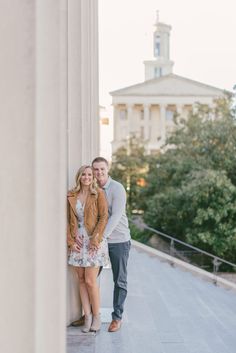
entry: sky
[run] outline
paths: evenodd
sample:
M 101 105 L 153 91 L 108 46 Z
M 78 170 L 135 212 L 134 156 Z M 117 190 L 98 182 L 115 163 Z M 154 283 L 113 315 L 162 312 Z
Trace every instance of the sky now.
M 156 13 L 158 9 L 160 21 L 172 26 L 170 41 L 170 59 L 174 61 L 173 73 L 224 89 L 232 90 L 236 82 L 236 0 L 230 0 L 126 0 L 99 0 L 99 86 L 100 104 L 109 107 L 111 103 L 109 92 L 144 81 L 144 66 L 143 61 L 153 59 L 152 42 Z

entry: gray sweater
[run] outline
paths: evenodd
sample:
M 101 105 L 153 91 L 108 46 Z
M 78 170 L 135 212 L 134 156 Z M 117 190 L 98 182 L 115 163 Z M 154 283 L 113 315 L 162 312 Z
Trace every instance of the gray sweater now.
M 109 176 L 107 183 L 103 186 L 106 196 L 108 202 L 108 206 L 109 218 L 104 232 L 104 236 L 108 239 L 108 243 L 119 243 L 129 241 L 131 237 L 129 228 L 128 221 L 126 214 L 126 192 L 122 184 L 114 180 Z

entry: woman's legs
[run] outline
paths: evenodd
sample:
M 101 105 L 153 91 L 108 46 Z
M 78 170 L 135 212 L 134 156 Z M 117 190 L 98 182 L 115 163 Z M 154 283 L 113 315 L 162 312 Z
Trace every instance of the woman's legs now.
M 80 296 L 84 312 L 85 316 L 89 316 L 91 313 L 91 308 L 90 299 L 87 287 L 85 280 L 85 268 L 83 267 L 79 267 L 75 269 L 77 273 L 79 278 L 79 286 Z
M 85 269 L 85 273 L 84 278 L 85 276 L 85 281 L 86 287 L 88 292 L 93 315 L 95 316 L 99 315 L 100 305 L 100 295 L 99 288 L 97 284 L 97 277 L 99 269 L 99 267 L 86 267 Z
M 100 295 L 99 288 L 97 284 L 97 279 L 99 267 L 88 267 L 86 268 L 80 267 L 76 269 L 79 279 L 80 296 L 85 316 L 85 324 L 82 330 L 83 332 L 96 331 L 100 329 L 101 325 L 100 314 L 99 315 L 100 305 Z M 92 307 L 92 313 L 90 312 Z

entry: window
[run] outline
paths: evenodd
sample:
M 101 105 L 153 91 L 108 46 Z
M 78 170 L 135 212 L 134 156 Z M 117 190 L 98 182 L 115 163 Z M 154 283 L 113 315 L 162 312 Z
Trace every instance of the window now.
M 121 112 L 119 113 L 120 115 L 120 120 L 127 120 L 127 111 L 124 109 L 119 111 Z
M 156 57 L 160 56 L 160 36 L 158 35 L 156 35 L 154 41 L 154 56 Z
M 144 110 L 142 110 L 144 109 L 140 110 L 140 120 L 144 120 Z
M 156 67 L 154 69 L 154 77 L 157 78 L 161 76 L 162 76 L 162 68 Z
M 167 108 L 166 113 L 166 121 L 168 122 L 172 122 L 174 117 L 174 112 L 172 110 L 168 110 Z

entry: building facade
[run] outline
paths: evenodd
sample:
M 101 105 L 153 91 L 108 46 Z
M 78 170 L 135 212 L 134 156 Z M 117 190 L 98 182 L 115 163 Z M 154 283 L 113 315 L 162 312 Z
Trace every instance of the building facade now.
M 169 43 L 171 27 L 159 21 L 158 12 L 153 37 L 153 48 L 154 60 L 144 61 L 145 69 L 145 80 L 144 82 L 111 92 L 113 108 L 114 136 L 112 144 L 112 152 L 114 153 L 130 136 L 135 134 L 146 142 L 146 148 L 148 153 L 156 152 L 165 143 L 167 134 L 174 128 L 173 120 L 176 113 L 184 118 L 187 118 L 189 111 L 194 108 L 196 102 L 210 106 L 214 104 L 214 100 L 223 94 L 223 90 L 177 75 L 172 72 L 174 63 L 170 59 L 170 43 Z

